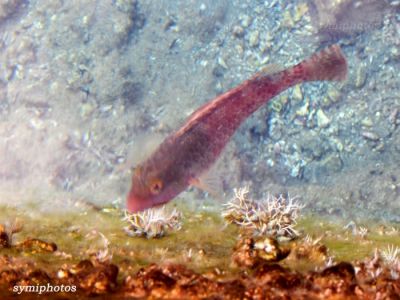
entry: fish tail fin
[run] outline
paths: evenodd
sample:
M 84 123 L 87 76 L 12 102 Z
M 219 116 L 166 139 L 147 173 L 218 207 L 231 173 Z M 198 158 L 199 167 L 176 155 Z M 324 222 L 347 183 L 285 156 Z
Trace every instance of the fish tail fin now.
M 348 68 L 346 59 L 341 50 L 340 45 L 333 45 L 313 55 L 309 58 L 294 67 L 293 71 L 299 75 L 303 81 L 321 81 L 325 80 L 338 81 L 343 81 L 347 78 Z

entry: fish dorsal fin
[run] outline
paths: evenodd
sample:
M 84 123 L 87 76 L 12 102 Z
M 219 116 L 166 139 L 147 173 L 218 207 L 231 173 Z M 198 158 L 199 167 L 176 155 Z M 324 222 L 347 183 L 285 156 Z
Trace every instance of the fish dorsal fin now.
M 260 78 L 271 75 L 276 74 L 284 70 L 284 67 L 278 64 L 270 63 L 272 64 L 268 64 L 262 67 L 261 70 L 254 75 L 254 78 Z

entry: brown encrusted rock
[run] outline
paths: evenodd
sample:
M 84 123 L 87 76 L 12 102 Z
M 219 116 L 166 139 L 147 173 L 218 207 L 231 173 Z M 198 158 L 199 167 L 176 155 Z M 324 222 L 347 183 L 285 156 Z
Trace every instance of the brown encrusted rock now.
M 45 284 L 52 281 L 51 278 L 51 274 L 41 269 L 38 269 L 35 263 L 25 258 L 18 258 L 6 255 L 2 255 L 4 256 L 0 256 L 0 286 L 4 286 L 11 289 L 15 285 L 28 285 Z
M 272 287 L 276 289 L 293 289 L 299 286 L 302 280 L 302 276 L 295 272 L 290 271 L 277 264 L 264 264 L 256 270 L 254 275 L 257 281 L 257 285 L 265 286 L 267 285 Z
M 353 295 L 355 290 L 356 284 L 356 280 L 354 267 L 349 263 L 345 262 L 341 262 L 336 265 L 327 268 L 320 273 L 315 274 L 310 277 L 311 282 L 319 289 L 325 290 L 327 295 L 335 294 L 346 295 L 346 296 Z
M 10 223 L 7 222 L 4 226 L 4 224 L 0 224 L 0 249 L 3 248 L 9 248 L 13 246 L 12 243 L 12 239 L 13 235 L 21 231 L 22 229 L 22 224 L 16 221 Z
M 0 228 L 0 249 L 3 248 L 7 248 L 11 246 L 10 243 L 9 237 L 7 233 L 1 229 L 1 226 Z
M 254 273 L 254 277 L 246 278 L 246 296 L 250 299 L 313 299 L 302 296 L 307 296 L 303 290 L 304 280 L 304 276 L 299 273 L 290 271 L 277 264 L 264 264 L 257 268 Z
M 313 261 L 325 261 L 328 256 L 328 250 L 326 246 L 322 244 L 318 243 L 314 244 L 315 243 L 302 243 L 298 244 L 295 244 L 293 248 L 292 249 L 292 253 L 294 257 L 298 260 L 303 259 L 307 259 Z
M 52 281 L 49 275 L 44 271 L 40 269 L 35 269 L 33 270 L 28 272 L 23 275 L 15 284 L 16 285 L 24 285 L 22 286 L 29 285 L 46 285 L 46 284 L 51 282 Z
M 24 241 L 16 245 L 16 247 L 25 250 L 33 252 L 31 253 L 42 252 L 55 252 L 57 249 L 57 245 L 53 242 L 47 242 L 39 239 L 35 239 L 29 238 Z
M 117 285 L 118 268 L 115 264 L 95 262 L 95 264 L 89 260 L 83 260 L 71 268 L 62 268 L 57 272 L 60 282 L 76 286 L 87 294 L 92 295 L 108 293 L 112 292 Z
M 266 237 L 256 239 L 250 238 L 246 238 L 239 241 L 235 247 L 232 256 L 232 260 L 237 266 L 249 268 L 253 268 L 257 266 L 266 262 L 277 262 L 282 260 L 288 256 L 290 252 L 290 248 L 282 248 L 276 240 L 272 238 Z
M 11 286 L 15 285 L 15 284 L 21 276 L 21 273 L 14 270 L 3 270 L 1 271 L 0 272 L 0 285 Z
M 254 267 L 262 261 L 262 259 L 257 256 L 257 252 L 254 248 L 254 240 L 251 238 L 247 238 L 239 241 L 235 247 L 232 255 L 232 259 L 235 264 L 241 267 L 253 268 Z
M 150 265 L 127 277 L 122 282 L 117 282 L 118 268 L 114 264 L 100 262 L 96 260 L 83 260 L 72 267 L 64 265 L 61 269 L 39 269 L 31 259 L 0 255 L 0 294 L 6 299 L 10 298 L 13 294 L 12 290 L 15 285 L 74 285 L 78 287 L 75 296 L 91 296 L 102 295 L 101 297 L 121 299 L 269 299 L 320 299 L 328 300 L 349 299 L 353 300 L 400 299 L 400 267 L 395 264 L 389 264 L 376 254 L 373 258 L 353 265 L 349 263 L 343 262 L 319 272 L 315 271 L 301 272 L 291 270 L 276 263 L 261 261 L 250 270 L 242 270 L 239 274 L 221 271 L 216 272 L 218 276 L 203 275 L 195 272 L 182 265 L 173 264 L 167 265 Z M 248 249 L 259 250 L 252 239 L 243 239 L 243 245 L 253 245 Z M 67 299 L 69 294 L 51 294 L 52 299 Z M 269 246 L 263 240 L 262 245 Z
M 244 299 L 245 286 L 241 280 L 236 280 L 224 282 L 209 279 L 192 271 L 181 265 L 170 265 L 164 266 L 152 265 L 142 269 L 134 276 L 128 276 L 125 280 L 122 289 L 125 296 L 136 298 L 153 298 L 158 299 L 160 298 L 173 299 Z

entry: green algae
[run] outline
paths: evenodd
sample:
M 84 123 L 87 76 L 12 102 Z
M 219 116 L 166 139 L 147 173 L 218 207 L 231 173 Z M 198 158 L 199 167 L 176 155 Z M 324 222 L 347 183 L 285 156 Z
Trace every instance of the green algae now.
M 54 253 L 38 253 L 14 248 L 0 249 L 0 254 L 6 254 L 14 256 L 30 258 L 36 262 L 38 266 L 50 271 L 55 271 L 64 264 L 74 264 L 83 259 L 93 256 L 102 251 L 112 255 L 112 262 L 119 266 L 121 277 L 131 274 L 143 267 L 153 263 L 181 263 L 198 272 L 211 272 L 218 273 L 222 270 L 227 274 L 239 271 L 231 263 L 232 250 L 239 239 L 239 229 L 233 225 L 226 225 L 224 221 L 220 216 L 218 210 L 194 210 L 184 206 L 178 207 L 184 216 L 181 230 L 158 239 L 149 239 L 138 237 L 129 237 L 122 228 L 127 225 L 122 219 L 123 211 L 114 208 L 98 210 L 90 209 L 83 211 L 54 212 L 32 213 L 33 207 L 28 210 L 6 207 L 2 207 L 0 211 L 0 223 L 9 220 L 17 219 L 23 224 L 23 230 L 14 236 L 13 243 L 21 242 L 28 238 L 34 238 L 56 243 L 58 247 L 58 251 Z M 400 236 L 395 226 L 390 235 L 381 231 L 382 225 L 378 223 L 368 223 L 369 232 L 364 238 L 353 234 L 350 230 L 344 229 L 343 222 L 329 221 L 310 215 L 300 219 L 297 226 L 304 236 L 308 235 L 315 239 L 321 239 L 320 243 L 327 247 L 329 255 L 334 257 L 335 261 L 350 261 L 361 260 L 372 256 L 375 249 L 386 249 L 388 245 L 400 246 Z M 306 259 L 294 263 L 290 260 L 281 262 L 286 266 L 299 270 L 309 270 L 319 266 L 318 262 Z M 392 224 L 386 224 L 384 228 L 391 228 Z M 107 247 L 103 234 L 109 242 Z
M 349 229 L 345 229 L 346 224 L 342 221 L 335 222 L 331 220 L 329 221 L 323 220 L 319 217 L 309 216 L 301 219 L 298 223 L 298 227 L 305 233 L 316 238 L 321 237 L 321 241 L 329 250 L 330 255 L 334 256 L 337 261 L 351 261 L 360 260 L 372 255 L 376 249 L 385 250 L 389 244 L 400 248 L 400 229 L 398 224 L 383 224 L 376 221 L 362 222 L 356 227 L 365 227 L 368 231 L 365 237 L 355 234 Z M 387 229 L 386 231 L 382 229 L 383 227 Z

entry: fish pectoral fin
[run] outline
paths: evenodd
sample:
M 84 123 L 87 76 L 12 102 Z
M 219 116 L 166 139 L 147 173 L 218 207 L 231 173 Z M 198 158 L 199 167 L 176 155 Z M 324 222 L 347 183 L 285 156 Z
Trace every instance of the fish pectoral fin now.
M 193 178 L 189 181 L 190 185 L 195 187 L 210 194 L 213 197 L 217 199 L 222 199 L 224 195 L 223 189 L 222 187 L 222 183 L 217 176 L 215 176 L 209 173 L 198 178 Z

